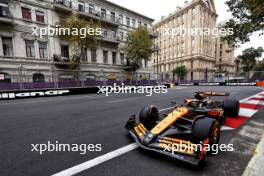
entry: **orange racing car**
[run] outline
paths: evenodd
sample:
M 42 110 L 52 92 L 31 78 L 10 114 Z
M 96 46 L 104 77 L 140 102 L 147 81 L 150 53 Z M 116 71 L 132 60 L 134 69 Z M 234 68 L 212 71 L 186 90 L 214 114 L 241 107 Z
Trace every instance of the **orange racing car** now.
M 134 140 L 138 143 L 141 148 L 148 150 L 157 152 L 195 165 L 199 165 L 209 151 L 206 151 L 206 146 L 212 146 L 219 143 L 221 129 L 221 125 L 224 123 L 227 116 L 234 118 L 238 116 L 240 105 L 237 100 L 227 99 L 220 101 L 215 101 L 210 98 L 213 96 L 229 96 L 229 93 L 217 92 L 196 92 L 194 98 L 186 99 L 184 105 L 179 105 L 175 102 L 171 102 L 175 105 L 169 114 L 163 114 L 163 118 L 161 118 L 158 110 L 154 105 L 143 107 L 139 114 L 138 122 L 136 122 L 136 115 L 131 116 L 125 126 Z

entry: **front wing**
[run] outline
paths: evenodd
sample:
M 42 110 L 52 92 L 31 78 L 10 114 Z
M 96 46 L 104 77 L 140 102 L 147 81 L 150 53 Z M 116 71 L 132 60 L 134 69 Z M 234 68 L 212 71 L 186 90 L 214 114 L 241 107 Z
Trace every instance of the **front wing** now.
M 128 131 L 130 135 L 140 147 L 144 149 L 149 151 L 153 151 L 176 159 L 189 163 L 193 165 L 199 165 L 199 164 L 204 158 L 206 154 L 202 146 L 202 149 L 198 151 L 190 150 L 184 150 L 180 149 L 180 146 L 177 150 L 176 149 L 169 146 L 179 146 L 179 142 L 187 144 L 191 144 L 190 141 L 186 141 L 179 139 L 167 137 L 157 136 L 152 142 L 148 143 L 144 143 L 144 138 L 148 135 L 148 131 L 144 128 L 143 124 L 139 124 L 135 123 L 134 117 L 130 118 L 125 127 Z M 207 141 L 203 141 L 202 145 L 207 143 Z

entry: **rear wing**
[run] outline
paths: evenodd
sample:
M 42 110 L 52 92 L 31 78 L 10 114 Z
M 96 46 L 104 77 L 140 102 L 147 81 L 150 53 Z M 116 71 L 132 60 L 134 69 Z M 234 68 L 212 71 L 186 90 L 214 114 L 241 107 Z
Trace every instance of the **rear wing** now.
M 230 96 L 230 93 L 224 92 L 194 92 L 197 94 L 201 94 L 207 96 Z

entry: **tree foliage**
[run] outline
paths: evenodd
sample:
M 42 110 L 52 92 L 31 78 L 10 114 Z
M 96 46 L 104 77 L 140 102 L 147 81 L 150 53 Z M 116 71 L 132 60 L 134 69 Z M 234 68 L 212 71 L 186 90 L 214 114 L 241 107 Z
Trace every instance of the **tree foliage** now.
M 187 72 L 186 68 L 183 64 L 183 66 L 179 66 L 179 67 L 173 69 L 173 75 L 181 76 L 185 76 Z
M 252 47 L 250 48 L 249 48 L 243 51 L 241 56 L 240 54 L 238 57 L 238 59 L 241 60 L 243 67 L 243 71 L 247 73 L 248 73 L 253 70 L 253 69 L 256 65 L 257 64 L 257 60 L 256 59 L 262 56 L 262 54 L 264 51 L 262 47 L 259 47 L 256 49 Z
M 234 35 L 225 37 L 225 41 L 226 40 L 231 44 L 242 42 L 243 43 L 248 42 L 250 34 L 257 31 L 263 31 L 264 29 L 264 9 L 263 0 L 229 0 L 225 3 L 228 5 L 229 9 L 232 14 L 234 18 L 229 20 L 226 24 L 226 28 L 233 28 L 234 30 Z
M 257 64 L 256 65 L 253 69 L 254 70 L 253 79 L 264 80 L 264 61 L 263 60 Z
M 69 42 L 72 53 L 71 63 L 72 61 L 74 65 L 75 64 L 80 62 L 81 52 L 82 48 L 96 48 L 98 44 L 98 38 L 94 32 L 94 34 L 90 33 L 88 35 L 87 31 L 96 31 L 96 29 L 100 27 L 100 23 L 95 23 L 92 21 L 88 21 L 82 18 L 80 18 L 78 14 L 74 14 L 65 20 L 66 19 L 61 19 L 60 22 L 59 27 L 62 28 L 66 29 L 70 29 L 71 31 L 70 35 L 59 34 L 59 38 L 62 40 Z
M 128 59 L 129 65 L 133 71 L 134 71 L 140 68 L 141 67 L 142 59 L 149 60 L 151 56 L 153 51 L 152 46 L 153 48 L 153 42 L 150 37 L 150 33 L 148 31 L 145 27 L 140 27 L 136 29 L 136 30 L 129 33 L 126 40 L 127 40 L 126 43 L 125 47 L 123 48 L 126 55 Z

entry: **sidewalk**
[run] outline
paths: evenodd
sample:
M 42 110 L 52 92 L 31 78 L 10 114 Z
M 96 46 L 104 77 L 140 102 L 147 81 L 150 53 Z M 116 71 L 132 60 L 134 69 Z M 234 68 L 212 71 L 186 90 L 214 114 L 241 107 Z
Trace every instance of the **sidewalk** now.
M 248 165 L 243 174 L 243 176 L 259 176 L 263 175 L 264 171 L 263 162 L 264 164 L 264 133 L 263 136 L 255 151 L 253 156 L 251 160 Z

